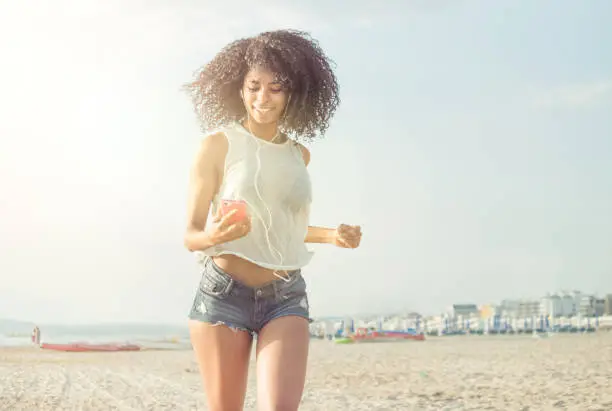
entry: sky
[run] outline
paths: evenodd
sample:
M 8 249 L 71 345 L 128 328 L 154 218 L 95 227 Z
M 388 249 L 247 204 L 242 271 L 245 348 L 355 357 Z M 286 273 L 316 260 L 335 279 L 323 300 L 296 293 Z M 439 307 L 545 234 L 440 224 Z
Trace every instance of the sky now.
M 612 2 L 601 0 L 400 1 L 284 2 L 153 0 L 75 0 L 0 2 L 0 316 L 44 323 L 141 322 L 185 323 L 200 278 L 195 258 L 183 248 L 188 173 L 202 134 L 190 101 L 180 87 L 227 42 L 267 30 L 291 28 L 309 31 L 335 63 L 342 102 L 325 137 L 309 145 L 314 196 L 311 224 L 334 227 L 341 223 L 363 225 L 363 241 L 356 251 L 314 244 L 315 257 L 305 270 L 312 316 L 413 311 L 436 315 L 454 303 L 493 303 L 506 298 L 538 298 L 547 293 L 571 288 L 601 295 L 612 292 L 612 47 Z

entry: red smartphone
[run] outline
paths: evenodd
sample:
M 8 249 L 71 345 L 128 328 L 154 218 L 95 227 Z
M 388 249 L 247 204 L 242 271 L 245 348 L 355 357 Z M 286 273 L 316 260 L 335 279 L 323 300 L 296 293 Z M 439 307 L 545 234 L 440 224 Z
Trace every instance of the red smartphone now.
M 232 218 L 230 222 L 235 222 L 243 220 L 247 217 L 247 206 L 245 201 L 239 200 L 233 200 L 221 199 L 221 214 L 224 215 L 228 214 L 231 210 L 237 210 L 237 211 Z

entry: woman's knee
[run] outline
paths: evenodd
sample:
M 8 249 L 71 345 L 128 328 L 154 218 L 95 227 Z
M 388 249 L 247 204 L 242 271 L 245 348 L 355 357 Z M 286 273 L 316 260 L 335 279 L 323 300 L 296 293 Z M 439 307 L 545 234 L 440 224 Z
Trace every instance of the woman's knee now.
M 281 397 L 270 403 L 269 403 L 267 407 L 261 409 L 261 411 L 297 411 L 300 403 L 300 399 L 296 399 L 294 396 L 289 398 L 289 396 L 285 398 Z

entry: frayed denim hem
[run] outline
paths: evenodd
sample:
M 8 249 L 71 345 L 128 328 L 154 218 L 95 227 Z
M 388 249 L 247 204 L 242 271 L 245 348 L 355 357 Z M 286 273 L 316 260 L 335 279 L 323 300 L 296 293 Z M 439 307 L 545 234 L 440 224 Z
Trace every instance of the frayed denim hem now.
M 246 332 L 253 336 L 257 333 L 256 332 L 247 328 L 248 327 L 238 326 L 227 322 L 221 321 L 213 321 L 209 319 L 196 316 L 189 316 L 189 320 L 210 324 L 212 326 L 224 326 L 235 332 Z

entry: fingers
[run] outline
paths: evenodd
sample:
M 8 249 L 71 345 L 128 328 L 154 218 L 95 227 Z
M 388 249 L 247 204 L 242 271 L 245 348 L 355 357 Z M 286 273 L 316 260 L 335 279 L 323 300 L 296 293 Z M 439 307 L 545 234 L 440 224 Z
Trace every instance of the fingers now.
M 246 235 L 249 231 L 250 233 L 251 226 L 251 222 L 249 218 L 248 217 L 243 220 L 232 226 L 232 230 L 231 231 L 236 233 L 239 237 Z
M 356 248 L 359 246 L 360 240 L 361 239 L 340 239 L 339 241 L 344 248 Z
M 353 248 L 351 244 L 346 240 L 341 237 L 340 236 L 337 240 L 337 245 L 338 245 L 343 248 Z
M 231 225 L 235 222 L 231 221 L 235 218 L 234 217 L 238 211 L 239 210 L 233 209 L 226 214 L 221 216 L 218 222 L 219 228 L 221 230 L 225 230 Z
M 338 238 L 337 242 L 339 246 L 346 248 L 355 248 L 359 246 L 362 234 L 360 226 L 350 226 L 345 224 L 341 224 L 337 230 L 338 234 Z
M 362 236 L 361 230 L 359 226 L 344 226 L 343 228 L 339 229 L 339 233 L 344 237 L 349 238 L 358 238 Z
M 223 237 L 228 241 L 242 237 L 249 233 L 251 229 L 251 221 L 249 217 L 244 219 L 236 222 L 230 222 L 228 226 L 224 228 L 220 227 Z
M 213 217 L 213 222 L 217 223 L 221 221 L 222 217 L 223 216 L 221 207 L 218 207 L 212 217 Z
M 361 234 L 361 227 L 359 226 L 351 226 L 343 224 L 342 224 L 338 227 L 338 231 L 340 234 L 344 234 L 348 236 L 360 236 Z

